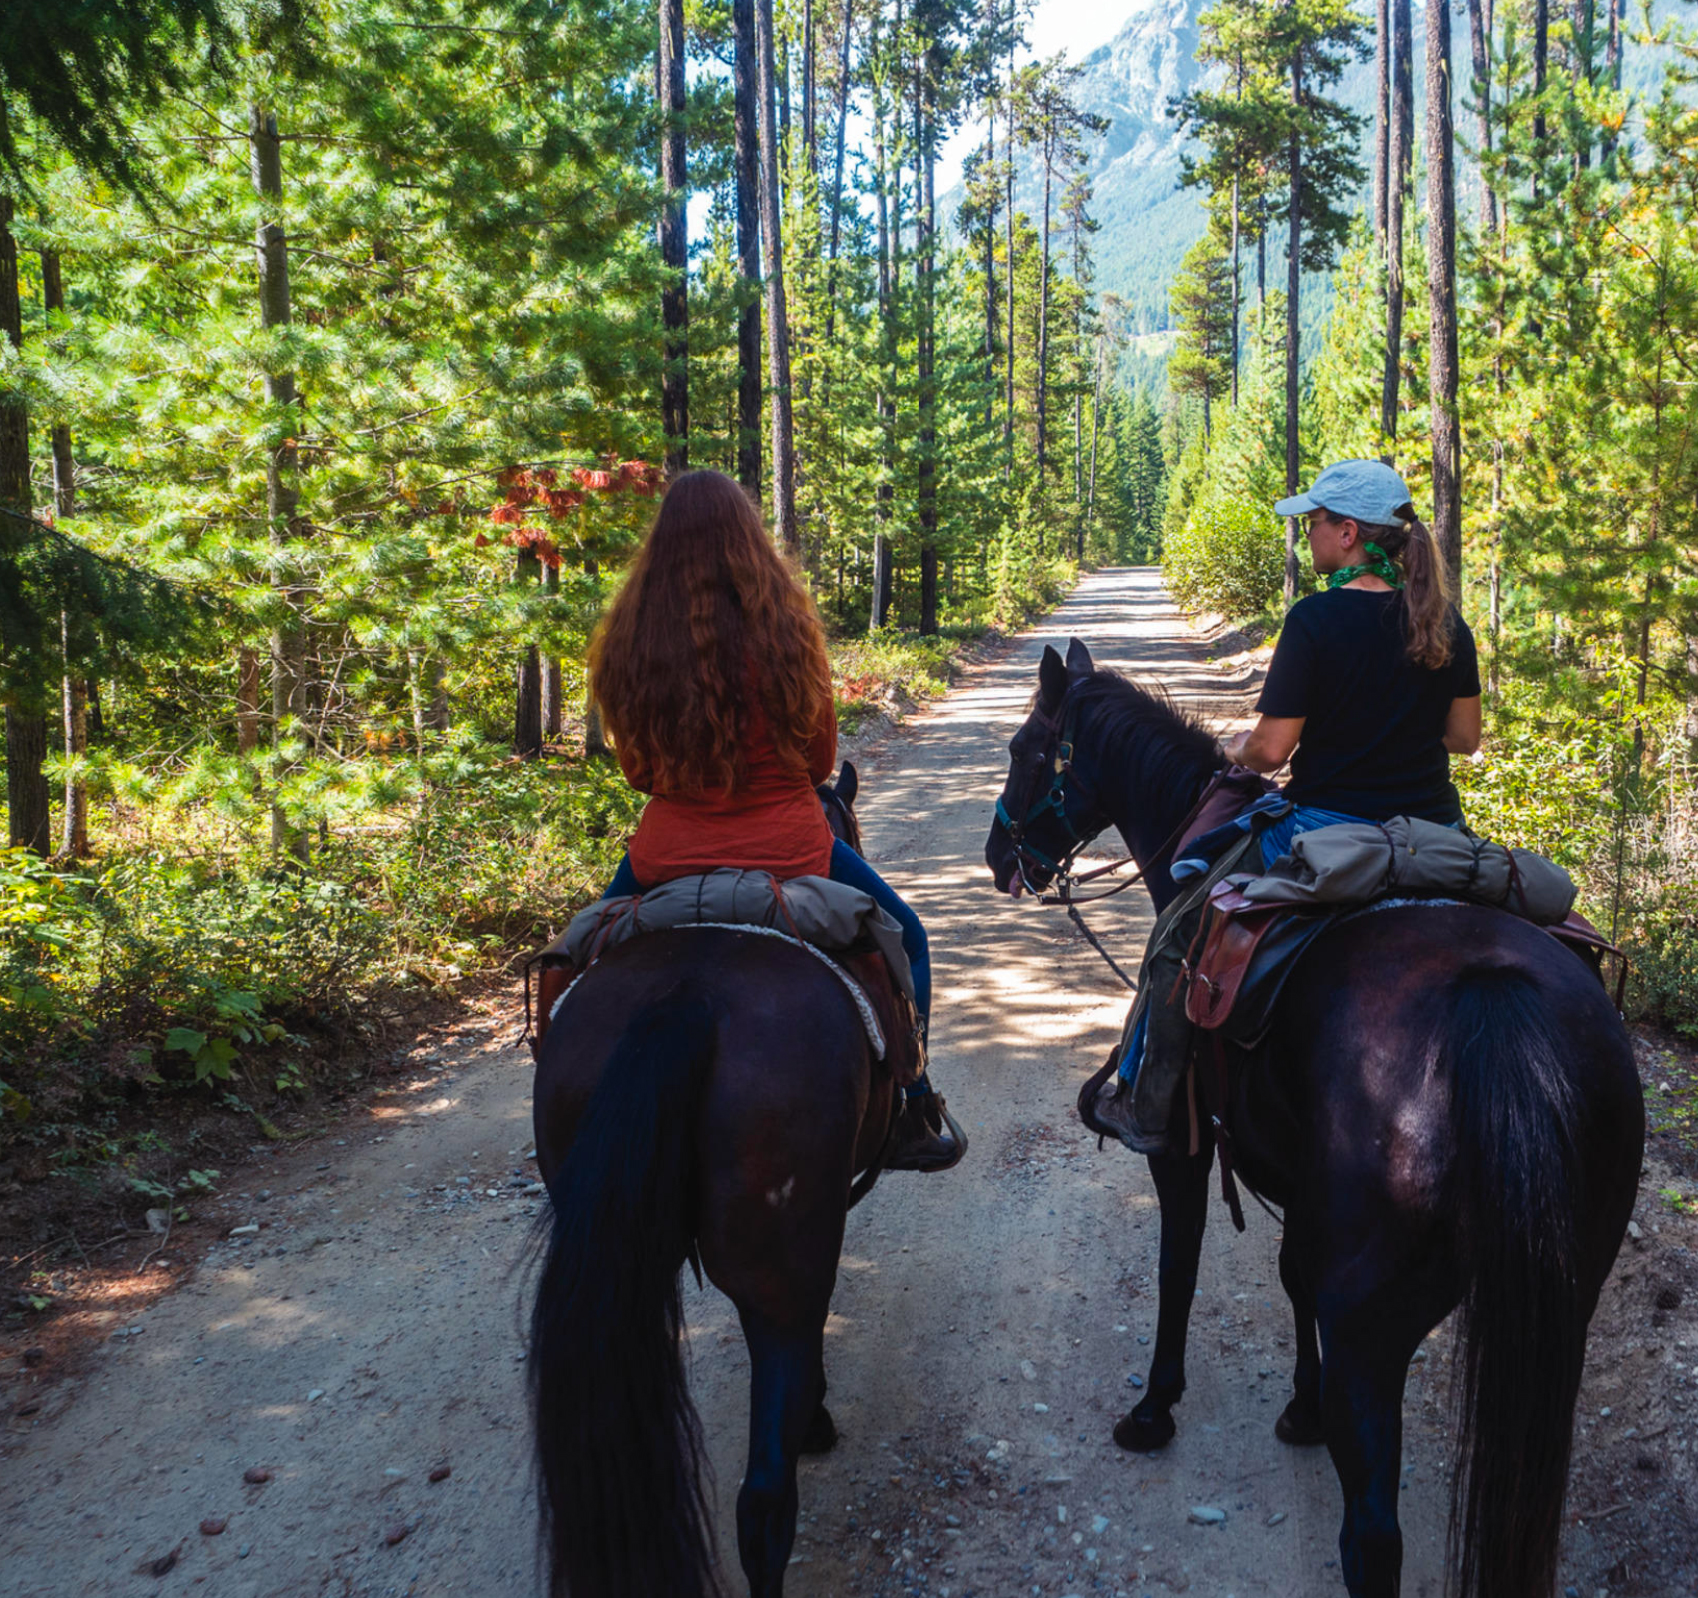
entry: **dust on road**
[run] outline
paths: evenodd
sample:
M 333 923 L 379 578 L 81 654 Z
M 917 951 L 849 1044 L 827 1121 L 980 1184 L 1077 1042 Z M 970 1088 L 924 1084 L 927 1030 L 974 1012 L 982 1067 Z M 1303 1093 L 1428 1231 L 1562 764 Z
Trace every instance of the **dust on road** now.
M 1290 1320 L 1275 1270 L 1276 1224 L 1254 1208 L 1241 1238 L 1216 1205 L 1205 1247 L 1178 1439 L 1159 1456 L 1127 1457 L 1108 1436 L 1144 1373 L 1154 1326 L 1157 1212 L 1144 1161 L 1089 1137 L 1071 1112 L 1078 1086 L 1115 1040 L 1128 996 L 1058 913 L 995 896 L 981 853 L 1010 735 L 1022 718 L 1043 644 L 1078 634 L 1097 657 L 1215 713 L 1240 702 L 1147 569 L 1093 574 L 1049 621 L 887 741 L 864 763 L 861 812 L 869 854 L 918 908 L 931 931 L 936 989 L 934 1076 L 974 1139 L 966 1164 L 942 1177 L 888 1176 L 850 1219 L 826 1353 L 839 1448 L 802 1468 L 800 1533 L 788 1588 L 797 1598 L 1054 1594 L 1335 1594 L 1339 1490 L 1324 1451 L 1284 1448 L 1271 1429 L 1290 1387 Z M 118 1593 L 263 1598 L 317 1594 L 535 1593 L 518 1265 L 538 1198 L 529 1161 L 529 1057 L 491 1024 L 471 1024 L 445 1045 L 411 1101 L 342 1143 L 275 1159 L 241 1199 L 258 1230 L 215 1248 L 188 1288 L 141 1314 L 7 1446 L 0 1472 L 0 1570 L 16 1598 Z M 717 1474 L 721 1543 L 735 1574 L 731 1512 L 746 1440 L 746 1359 L 728 1303 L 690 1290 L 693 1379 Z M 1405 1593 L 1437 1598 L 1443 1529 L 1441 1338 L 1412 1367 L 1406 1408 Z M 1094 930 L 1134 959 L 1150 922 L 1141 890 L 1103 905 Z

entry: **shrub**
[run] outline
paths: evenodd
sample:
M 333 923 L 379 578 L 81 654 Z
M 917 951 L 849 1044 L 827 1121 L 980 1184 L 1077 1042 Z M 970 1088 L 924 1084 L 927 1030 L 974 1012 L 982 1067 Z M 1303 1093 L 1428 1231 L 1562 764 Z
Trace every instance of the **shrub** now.
M 1188 609 L 1213 611 L 1232 619 L 1244 619 L 1258 614 L 1282 594 L 1284 573 L 1284 547 L 1280 522 L 1263 506 L 1248 499 L 1206 494 L 1193 505 L 1182 524 L 1167 535 L 1163 551 L 1163 570 L 1172 593 Z

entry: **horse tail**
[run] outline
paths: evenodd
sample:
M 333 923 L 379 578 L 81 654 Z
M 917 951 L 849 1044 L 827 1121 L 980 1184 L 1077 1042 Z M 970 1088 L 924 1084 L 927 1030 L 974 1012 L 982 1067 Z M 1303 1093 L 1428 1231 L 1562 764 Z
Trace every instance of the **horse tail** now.
M 1577 1274 L 1575 1229 L 1577 1096 L 1544 996 L 1528 974 L 1504 966 L 1466 970 L 1452 983 L 1439 1037 L 1439 1072 L 1449 1082 L 1454 1148 L 1450 1177 L 1466 1272 L 1459 1332 L 1459 1458 L 1452 1491 L 1449 1550 L 1454 1591 L 1462 1598 L 1542 1598 L 1553 1591 L 1571 1445 L 1572 1419 L 1583 1364 L 1586 1317 Z
M 681 1266 L 694 1245 L 695 1142 L 702 1087 L 715 1055 L 716 1018 L 710 1002 L 680 986 L 634 1015 L 609 1057 L 564 1163 L 551 1184 L 553 1220 L 530 1323 L 529 1381 L 538 1471 L 539 1532 L 551 1598 L 627 1598 L 634 1593 L 720 1598 L 700 1423 L 689 1393 L 682 1356 Z

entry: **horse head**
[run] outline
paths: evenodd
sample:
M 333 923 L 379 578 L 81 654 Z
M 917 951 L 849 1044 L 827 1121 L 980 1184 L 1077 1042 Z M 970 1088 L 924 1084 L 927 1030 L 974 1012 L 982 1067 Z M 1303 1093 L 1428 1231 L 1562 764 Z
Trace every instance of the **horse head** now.
M 838 776 L 833 782 L 820 784 L 816 789 L 829 827 L 835 837 L 857 853 L 862 853 L 861 832 L 853 808 L 858 792 L 858 772 L 853 763 L 847 760 L 842 763 Z
M 1042 891 L 1078 852 L 1114 820 L 1100 806 L 1094 768 L 1096 755 L 1076 747 L 1077 722 L 1074 701 L 1077 688 L 1097 674 L 1087 647 L 1074 637 L 1065 659 L 1051 646 L 1046 646 L 1040 663 L 1038 690 L 1026 719 L 1010 743 L 1010 768 L 986 845 L 985 856 L 999 892 Z

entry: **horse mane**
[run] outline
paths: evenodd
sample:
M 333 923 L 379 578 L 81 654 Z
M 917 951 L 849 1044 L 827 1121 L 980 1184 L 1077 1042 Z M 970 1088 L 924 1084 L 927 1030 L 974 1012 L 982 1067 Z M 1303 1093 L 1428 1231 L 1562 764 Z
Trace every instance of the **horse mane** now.
M 1195 714 L 1176 705 L 1165 689 L 1147 689 L 1109 668 L 1098 668 L 1071 686 L 1073 701 L 1090 714 L 1092 726 L 1113 758 L 1126 761 L 1139 788 L 1152 793 L 1183 795 L 1188 803 L 1204 780 L 1220 767 L 1222 755 L 1218 739 Z

